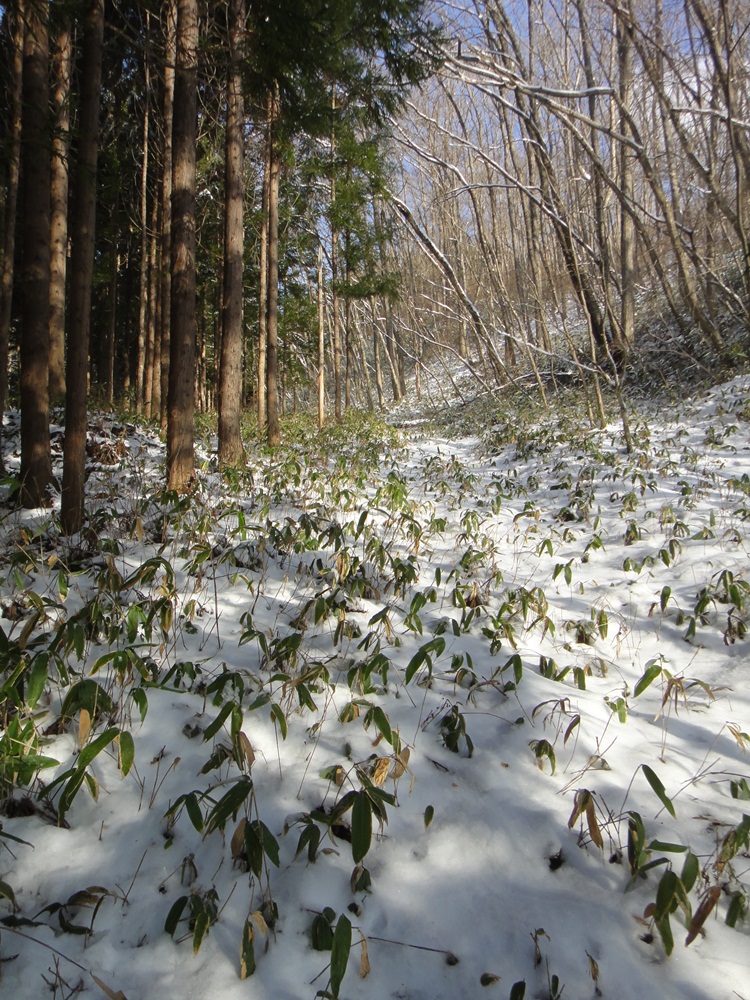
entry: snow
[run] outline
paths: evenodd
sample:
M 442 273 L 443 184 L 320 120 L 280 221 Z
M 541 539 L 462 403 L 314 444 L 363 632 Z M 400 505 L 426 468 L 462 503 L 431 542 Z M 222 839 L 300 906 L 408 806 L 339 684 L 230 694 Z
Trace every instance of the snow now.
M 12 648 L 24 633 L 27 660 L 52 645 L 75 681 L 92 676 L 114 701 L 111 713 L 95 713 L 90 735 L 80 729 L 80 711 L 53 727 L 69 689 L 53 668 L 33 715 L 42 753 L 60 763 L 38 775 L 46 785 L 76 764 L 81 748 L 112 726 L 133 733 L 135 764 L 123 778 L 113 741 L 87 767 L 98 783 L 97 802 L 83 785 L 58 827 L 61 785 L 45 800 L 38 783 L 14 789 L 15 800 L 31 795 L 31 815 L 1 815 L 0 880 L 13 890 L 18 909 L 0 897 L 1 993 L 19 1000 L 84 994 L 133 998 L 303 998 L 327 988 L 331 953 L 311 948 L 312 919 L 327 907 L 351 920 L 353 943 L 340 997 L 422 999 L 509 995 L 522 980 L 527 998 L 568 998 L 726 1000 L 750 997 L 748 922 L 724 923 L 733 893 L 750 892 L 747 842 L 729 858 L 725 838 L 743 820 L 742 779 L 750 781 L 747 612 L 750 505 L 750 378 L 740 377 L 669 412 L 643 412 L 633 424 L 638 451 L 628 456 L 617 424 L 598 431 L 556 415 L 531 426 L 519 420 L 514 440 L 428 437 L 425 426 L 353 436 L 334 428 L 323 445 L 313 433 L 274 456 L 258 451 L 233 492 L 206 459 L 194 497 L 184 501 L 160 492 L 164 453 L 155 434 L 102 417 L 95 437 L 124 443 L 115 465 L 93 465 L 88 485 L 93 532 L 71 543 L 57 536 L 54 511 L 2 512 L 2 625 Z M 353 849 L 344 829 L 326 836 L 325 814 L 346 794 L 381 782 L 387 814 L 362 861 L 371 875 L 370 891 L 352 891 Z M 675 949 L 669 957 L 648 909 L 667 870 L 681 874 L 688 850 L 668 851 L 669 845 L 690 848 L 701 871 L 688 895 L 693 914 L 713 886 L 719 901 L 687 948 L 687 919 L 679 905 L 669 918 Z M 213 803 L 246 779 L 231 752 L 231 715 L 208 740 L 204 732 L 233 698 L 242 705 L 243 765 L 253 792 L 221 828 L 206 832 Z M 261 820 L 279 844 L 279 866 L 267 856 L 259 878 L 232 860 L 232 836 L 244 816 Z M 194 955 L 186 919 L 171 938 L 164 923 L 178 898 L 216 892 L 218 916 Z M 665 861 L 631 880 L 627 827 L 633 811 L 643 819 L 649 861 Z M 254 916 L 256 969 L 249 983 L 239 978 L 243 925 Z M 315 862 L 296 850 L 306 815 L 324 835 Z M 185 808 L 166 813 L 192 791 L 202 804 L 204 832 L 195 829 Z M 392 741 L 410 749 L 405 771 L 378 722 L 385 716 Z M 83 609 L 82 658 L 66 622 Z M 585 810 L 568 825 L 586 790 L 597 818 L 593 830 Z M 54 907 L 89 887 L 92 906 Z M 203 767 L 221 743 L 229 757 L 212 771 Z M 127 661 L 96 662 L 110 650 L 129 650 Z M 385 777 L 375 778 L 373 758 L 390 758 Z M 382 653 L 365 688 L 355 678 Z M 359 977 L 363 939 L 372 970 Z M 258 914 L 270 919 L 269 894 L 279 911 L 273 929 Z M 638 680 L 664 667 L 636 696 Z

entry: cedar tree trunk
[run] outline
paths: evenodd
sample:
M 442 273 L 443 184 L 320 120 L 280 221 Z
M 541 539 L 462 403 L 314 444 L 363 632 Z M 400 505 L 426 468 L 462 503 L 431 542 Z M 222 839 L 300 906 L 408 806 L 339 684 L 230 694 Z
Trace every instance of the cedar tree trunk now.
M 82 55 L 81 103 L 73 211 L 71 222 L 71 285 L 66 385 L 65 431 L 61 519 L 64 534 L 80 532 L 84 514 L 85 453 L 87 425 L 87 390 L 96 211 L 96 178 L 99 138 L 99 114 L 101 87 L 104 19 L 104 0 L 89 0 L 85 16 Z
M 170 349 L 167 415 L 167 466 L 168 488 L 180 491 L 187 489 L 194 475 L 194 417 L 196 333 L 195 208 L 196 194 L 197 70 L 198 24 L 197 0 L 177 0 L 177 55 L 175 71 L 173 130 L 171 286 Z

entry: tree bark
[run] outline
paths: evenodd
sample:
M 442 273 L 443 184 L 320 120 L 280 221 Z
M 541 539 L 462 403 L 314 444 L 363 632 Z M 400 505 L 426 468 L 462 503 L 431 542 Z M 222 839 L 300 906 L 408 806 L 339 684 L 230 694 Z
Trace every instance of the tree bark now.
M 258 331 L 257 388 L 257 418 L 259 431 L 265 430 L 267 421 L 267 352 L 268 288 L 268 227 L 271 149 L 272 134 L 271 127 L 273 104 L 272 96 L 269 92 L 267 100 L 267 125 L 262 192 L 261 223 L 259 255 L 259 286 Z
M 85 450 L 87 429 L 88 365 L 96 215 L 96 179 L 99 139 L 99 120 L 104 20 L 104 0 L 90 0 L 85 15 L 82 55 L 82 75 L 78 149 L 72 222 L 70 323 L 66 377 L 65 433 L 61 506 L 62 531 L 69 535 L 80 531 L 84 515 Z
M 54 86 L 52 95 L 53 123 L 51 174 L 50 339 L 49 374 L 49 396 L 51 405 L 62 403 L 65 398 L 65 329 L 66 307 L 66 272 L 68 245 L 69 140 L 70 124 L 70 90 L 72 55 L 72 31 L 69 16 L 63 12 L 52 55 L 52 75 Z
M 324 311 L 323 262 L 323 248 L 321 243 L 318 248 L 317 289 L 318 352 L 317 396 L 318 416 L 318 427 L 322 429 L 325 419 L 325 334 Z
M 100 372 L 101 376 L 100 392 L 102 389 L 104 400 L 111 405 L 114 399 L 114 391 L 116 340 L 116 334 L 119 293 L 119 278 L 121 258 L 116 239 L 110 247 L 110 268 L 107 324 L 102 343 Z M 129 388 L 130 370 L 130 365 L 126 363 L 123 367 L 122 385 L 126 392 Z
M 198 23 L 197 0 L 177 0 L 177 54 L 175 72 L 173 132 L 171 287 L 169 386 L 167 413 L 167 475 L 169 489 L 184 491 L 194 476 L 194 426 L 196 331 L 195 209 L 196 193 L 197 71 Z
M 144 86 L 142 140 L 142 152 L 140 198 L 140 253 L 138 334 L 137 345 L 135 399 L 136 414 L 144 411 L 145 399 L 144 380 L 145 376 L 148 332 L 147 328 L 149 307 L 148 204 L 149 146 L 151 73 L 150 56 L 148 50 L 144 53 Z M 150 12 L 146 10 L 146 31 L 150 35 Z
M 172 190 L 173 146 L 172 132 L 173 128 L 176 48 L 176 21 L 177 17 L 176 0 L 166 0 L 164 7 L 165 54 L 164 71 L 163 122 L 164 147 L 162 161 L 162 181 L 161 270 L 159 348 L 159 412 L 161 431 L 167 430 L 167 412 L 170 354 L 171 298 Z
M 621 143 L 618 151 L 621 195 L 620 218 L 621 298 L 620 322 L 622 346 L 627 353 L 633 347 L 635 331 L 635 287 L 636 245 L 634 220 L 623 204 L 633 202 L 633 154 L 625 144 Z M 617 17 L 617 33 L 620 103 L 621 108 L 629 107 L 632 94 L 632 69 L 631 46 L 628 28 L 622 16 Z M 620 131 L 626 135 L 628 129 L 626 116 L 620 112 Z
M 27 11 L 24 47 L 22 99 L 23 105 L 22 164 L 23 186 L 23 324 L 20 348 L 21 378 L 21 438 L 20 503 L 29 508 L 47 505 L 49 501 L 48 488 L 52 483 L 48 383 L 49 359 L 50 211 L 51 159 L 49 104 L 49 46 L 47 10 L 32 3 Z
M 243 322 L 244 192 L 244 103 L 242 90 L 241 69 L 244 42 L 245 0 L 229 0 L 229 21 L 230 63 L 228 76 L 225 166 L 225 217 L 222 324 L 219 380 L 218 455 L 220 465 L 232 467 L 244 464 L 245 456 L 241 435 Z
M 277 145 L 278 94 L 274 94 L 272 100 L 272 113 L 270 122 L 271 138 L 269 145 L 268 237 L 267 339 L 267 438 L 269 446 L 276 447 L 280 442 L 278 376 L 278 292 L 279 246 L 279 198 L 280 164 Z
M 340 420 L 342 415 L 341 394 L 341 340 L 340 301 L 338 289 L 338 231 L 332 220 L 331 225 L 331 253 L 330 257 L 332 297 L 332 340 L 333 362 L 334 400 L 334 413 L 336 420 Z M 332 208 L 336 199 L 336 171 L 335 158 L 336 144 L 333 126 L 331 132 L 330 167 L 331 171 L 330 192 L 330 204 Z M 333 88 L 332 95 L 332 114 L 336 113 L 336 94 Z
M 8 389 L 8 362 L 11 313 L 14 278 L 14 264 L 16 237 L 16 222 L 19 188 L 22 122 L 21 118 L 24 45 L 24 10 L 22 0 L 17 0 L 12 14 L 11 38 L 13 50 L 13 60 L 11 70 L 9 140 L 6 197 L 4 211 L 3 261 L 0 282 L 0 428 L 6 404 Z M 3 462 L 2 450 L 0 445 L 0 469 Z
M 149 250 L 148 314 L 144 374 L 144 413 L 147 419 L 151 418 L 153 412 L 159 410 L 159 355 L 158 326 L 160 318 L 158 280 L 158 250 L 157 241 L 159 200 L 156 196 L 152 199 Z

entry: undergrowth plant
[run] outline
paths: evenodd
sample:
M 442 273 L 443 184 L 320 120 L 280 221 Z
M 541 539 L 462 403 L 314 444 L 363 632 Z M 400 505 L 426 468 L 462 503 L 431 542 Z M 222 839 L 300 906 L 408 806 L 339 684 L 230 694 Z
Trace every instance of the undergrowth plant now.
M 451 808 L 417 801 L 420 775 L 434 772 L 448 789 L 506 767 L 540 794 L 570 793 L 573 802 L 550 806 L 547 822 L 591 852 L 637 904 L 642 935 L 672 952 L 680 920 L 690 944 L 718 911 L 730 927 L 742 926 L 750 896 L 742 860 L 749 849 L 750 818 L 727 820 L 710 851 L 665 784 L 666 752 L 682 713 L 705 712 L 720 699 L 722 687 L 700 679 L 701 668 L 671 669 L 676 657 L 641 655 L 650 634 L 679 627 L 679 642 L 717 635 L 726 650 L 746 640 L 750 588 L 739 560 L 730 555 L 687 590 L 681 567 L 728 524 L 739 532 L 750 489 L 743 479 L 721 482 L 727 514 L 700 519 L 715 481 L 698 471 L 699 456 L 672 457 L 675 445 L 661 447 L 645 421 L 634 428 L 636 451 L 625 454 L 617 431 L 592 431 L 566 398 L 561 412 L 534 425 L 501 418 L 483 442 L 487 453 L 508 449 L 507 471 L 458 458 L 451 450 L 408 462 L 403 436 L 386 424 L 355 414 L 319 434 L 308 418 L 288 422 L 285 444 L 271 454 L 256 437 L 249 468 L 218 472 L 208 457 L 188 493 L 164 492 L 147 472 L 145 456 L 125 455 L 89 512 L 90 532 L 67 548 L 52 519 L 7 529 L 0 635 L 0 811 L 9 822 L 26 812 L 73 831 L 95 822 L 104 796 L 132 793 L 136 810 L 161 820 L 166 864 L 160 925 L 188 954 L 206 948 L 218 925 L 235 938 L 238 975 L 249 978 L 272 949 L 310 865 L 323 869 L 316 900 L 304 899 L 310 932 L 297 946 L 326 956 L 318 995 L 338 1000 L 358 949 L 361 975 L 369 974 L 367 899 L 378 898 L 383 841 L 403 838 L 405 828 L 438 839 Z M 0 877 L 1 927 L 26 919 L 94 942 L 107 906 L 130 905 L 126 893 L 95 885 L 48 900 L 27 918 L 29 888 Z M 628 788 L 638 807 L 614 811 L 596 779 L 618 755 L 617 738 L 641 713 L 658 727 Z M 730 807 L 750 798 L 746 774 L 722 775 Z M 557 1000 L 565 986 L 546 962 L 536 993 Z M 651 604 L 642 615 L 617 596 L 647 582 Z M 684 843 L 662 839 L 649 807 L 670 817 Z M 165 704 L 183 713 L 176 734 L 158 734 Z M 27 849 L 23 839 L 0 827 L 0 852 Z M 296 812 L 281 815 L 274 794 L 291 790 Z M 533 932 L 535 969 L 549 938 L 539 927 Z M 739 722 L 729 729 L 741 754 L 750 742 Z M 137 485 L 139 497 L 120 496 L 117 481 Z M 242 906 L 226 887 L 228 870 L 242 893 Z M 162 750 L 144 755 L 156 727 Z M 589 956 L 588 974 L 598 990 L 598 964 Z M 678 493 L 667 498 L 662 482 L 669 475 Z M 285 750 L 304 746 L 302 766 Z M 500 976 L 484 972 L 480 985 L 493 986 Z M 518 981 L 509 995 L 524 997 L 526 984 Z M 709 447 L 723 448 L 723 436 L 711 435 Z M 100 469 L 90 486 L 108 481 Z

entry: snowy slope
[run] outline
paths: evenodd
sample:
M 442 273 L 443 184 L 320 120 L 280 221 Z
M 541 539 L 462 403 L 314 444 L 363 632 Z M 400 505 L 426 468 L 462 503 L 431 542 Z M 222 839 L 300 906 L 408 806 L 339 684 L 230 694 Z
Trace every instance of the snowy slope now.
M 38 773 L 45 786 L 68 774 L 49 794 L 15 768 L 9 709 L 0 746 L 5 790 L 15 801 L 1 818 L 0 878 L 16 899 L 0 899 L 2 993 L 20 1000 L 85 993 L 133 998 L 307 998 L 328 987 L 330 951 L 316 950 L 328 906 L 331 928 L 352 924 L 352 949 L 339 996 L 361 998 L 548 997 L 700 1000 L 750 997 L 749 923 L 738 916 L 750 891 L 746 813 L 750 795 L 747 609 L 750 605 L 750 381 L 739 378 L 678 412 L 645 415 L 636 423 L 637 453 L 626 454 L 617 425 L 600 432 L 555 421 L 519 427 L 514 441 L 404 437 L 370 425 L 302 437 L 273 458 L 257 452 L 247 474 L 230 485 L 207 465 L 189 499 L 160 494 L 162 450 L 155 436 L 102 419 L 89 487 L 93 529 L 73 546 L 56 535 L 54 511 L 6 512 L 2 526 L 5 679 L 19 661 L 32 688 L 47 676 L 24 748 L 60 762 Z M 242 930 L 254 935 L 252 980 L 240 979 Z M 165 932 L 171 909 L 185 896 L 184 919 Z M 243 817 L 261 840 L 243 839 Z

